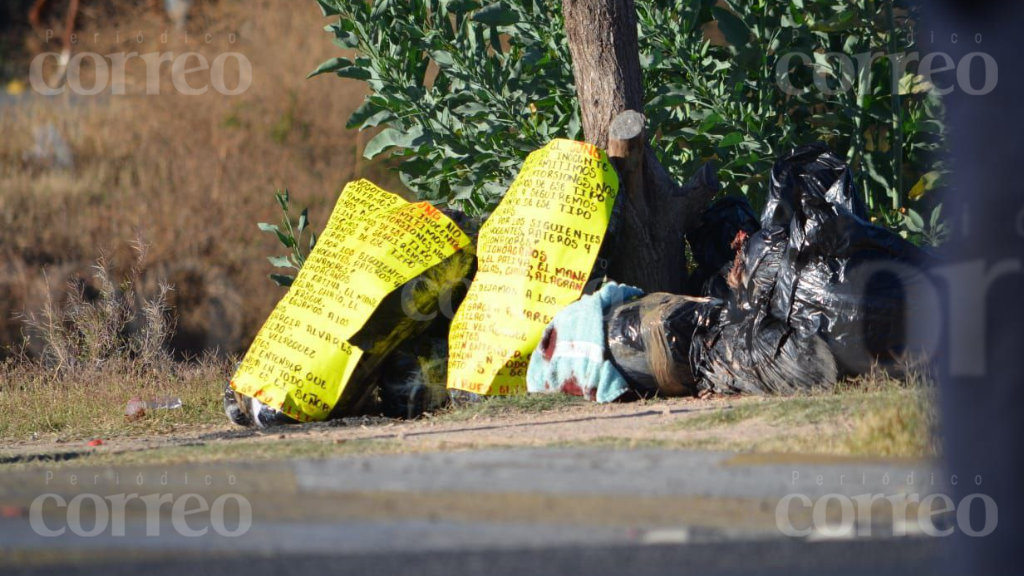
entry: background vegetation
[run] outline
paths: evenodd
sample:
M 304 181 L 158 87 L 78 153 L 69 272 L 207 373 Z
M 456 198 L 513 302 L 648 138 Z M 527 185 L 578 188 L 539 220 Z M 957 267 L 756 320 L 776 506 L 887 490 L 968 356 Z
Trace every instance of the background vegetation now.
M 921 243 L 935 244 L 946 234 L 940 207 L 931 191 L 939 186 L 945 172 L 940 158 L 945 138 L 941 100 L 899 55 L 917 51 L 920 9 L 897 2 L 866 0 L 812 0 L 728 2 L 720 0 L 638 0 L 640 55 L 645 75 L 646 109 L 655 148 L 663 164 L 682 181 L 704 161 L 717 159 L 725 194 L 745 194 L 757 208 L 761 204 L 770 167 L 778 155 L 798 145 L 822 139 L 850 163 L 874 218 Z M 357 56 L 330 58 L 314 71 L 364 81 L 372 91 L 347 122 L 356 129 L 386 127 L 365 147 L 367 159 L 389 153 L 399 159 L 402 181 L 421 197 L 479 214 L 492 210 L 528 153 L 555 137 L 583 138 L 559 0 L 376 0 L 317 0 L 325 15 L 335 16 L 327 28 L 340 48 L 357 52 Z M 815 66 L 804 66 L 794 58 L 788 72 L 795 89 L 812 88 L 799 96 L 780 89 L 776 76 L 779 59 L 791 53 L 804 54 Z M 869 76 L 843 67 L 828 52 L 854 55 L 871 51 L 894 57 L 874 59 Z M 815 89 L 813 74 L 820 75 L 828 90 Z
M 265 285 L 274 234 L 261 234 L 252 224 L 277 220 L 270 192 L 288 187 L 309 211 L 309 222 L 324 222 L 339 189 L 352 178 L 369 177 L 389 189 L 403 192 L 399 179 L 418 196 L 480 213 L 492 208 L 528 152 L 554 137 L 582 137 L 559 0 L 419 0 L 397 1 L 320 0 L 330 37 L 309 33 L 324 24 L 312 2 L 303 8 L 285 0 L 198 2 L 184 38 L 150 2 L 107 0 L 89 4 L 79 16 L 80 49 L 98 53 L 199 51 L 210 58 L 229 50 L 246 54 L 255 69 L 252 87 L 240 97 L 183 96 L 174 92 L 166 65 L 162 70 L 164 93 L 143 97 L 145 72 L 139 59 L 129 66 L 125 96 L 39 98 L 27 94 L 0 100 L 0 280 L 0 358 L 19 345 L 27 329 L 17 314 L 40 309 L 48 296 L 65 303 L 68 282 L 85 282 L 87 300 L 99 294 L 90 266 L 102 252 L 116 276 L 132 264 L 131 242 L 140 232 L 150 246 L 147 270 L 136 287 L 140 296 L 153 297 L 164 279 L 175 288 L 166 297 L 177 316 L 177 329 L 169 343 L 180 355 L 215 348 L 228 353 L 243 351 L 281 292 Z M 794 145 L 822 138 L 850 160 L 875 218 L 920 242 L 935 243 L 945 235 L 936 195 L 944 169 L 938 157 L 946 137 L 940 100 L 915 77 L 912 63 L 893 90 L 890 59 L 872 63 L 872 83 L 830 96 L 816 89 L 796 98 L 779 91 L 773 72 L 779 56 L 796 49 L 821 62 L 824 51 L 887 53 L 918 50 L 920 12 L 897 2 L 890 20 L 885 2 L 860 0 L 718 3 L 702 0 L 642 0 L 638 3 L 648 116 L 661 162 L 682 179 L 706 159 L 716 158 L 727 193 L 745 193 L 757 205 L 773 157 Z M 48 50 L 44 35 L 13 19 L 3 25 L 2 83 L 27 80 L 28 57 Z M 33 160 L 36 132 L 51 127 L 63 137 L 74 156 L 73 167 L 56 167 Z M 43 23 L 59 37 L 64 26 L 59 2 Z M 302 72 L 316 69 L 343 77 L 342 81 L 304 81 Z M 811 81 L 808 70 L 793 70 L 799 87 Z M 24 2 L 6 7 L 17 17 L 28 9 Z M 824 66 L 825 81 L 835 87 L 837 75 Z M 212 42 L 197 40 L 210 31 Z
M 92 97 L 35 97 L 30 89 L 17 98 L 4 93 L 8 80 L 28 81 L 29 56 L 48 51 L 44 33 L 23 27 L 8 31 L 7 40 L 18 45 L 18 53 L 5 53 L 7 75 L 0 78 L 0 282 L 0 360 L 18 349 L 24 335 L 33 335 L 32 354 L 42 353 L 40 336 L 23 324 L 21 312 L 40 311 L 49 296 L 59 308 L 69 301 L 68 283 L 84 284 L 86 301 L 95 301 L 100 292 L 92 266 L 102 254 L 118 283 L 135 262 L 131 244 L 139 234 L 149 246 L 147 264 L 135 288 L 139 297 L 155 297 L 162 279 L 173 287 L 166 297 L 178 320 L 169 344 L 181 356 L 215 348 L 224 355 L 242 352 L 283 292 L 265 280 L 272 269 L 264 257 L 278 241 L 258 230 L 253 222 L 276 220 L 278 209 L 271 196 L 275 188 L 289 187 L 308 208 L 312 222 L 325 222 L 344 183 L 363 176 L 397 192 L 402 186 L 386 166 L 362 160 L 362 149 L 370 135 L 344 129 L 347 118 L 363 99 L 365 87 L 356 82 L 316 82 L 304 80 L 305 73 L 335 51 L 314 32 L 323 22 L 312 2 L 296 7 L 294 0 L 197 2 L 186 31 L 175 31 L 162 9 L 154 11 L 148 1 L 105 0 L 82 3 L 77 50 L 104 54 L 196 51 L 211 60 L 228 50 L 244 54 L 253 64 L 253 83 L 245 94 L 228 98 L 213 91 L 201 96 L 184 96 L 174 91 L 168 62 L 161 69 L 161 94 L 145 95 L 146 66 L 137 58 L 128 63 L 124 96 L 111 96 L 108 91 Z M 35 159 L 36 132 L 52 126 L 73 153 L 74 166 L 60 167 Z M 56 2 L 43 23 L 60 37 L 63 29 L 63 2 Z M 84 59 L 83 84 L 91 87 L 91 59 Z

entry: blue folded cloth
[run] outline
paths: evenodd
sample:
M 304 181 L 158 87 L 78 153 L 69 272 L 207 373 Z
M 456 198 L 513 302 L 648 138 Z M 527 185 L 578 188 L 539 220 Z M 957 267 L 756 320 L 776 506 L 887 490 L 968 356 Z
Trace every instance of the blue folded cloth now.
M 558 313 L 552 322 L 546 327 L 540 343 L 531 356 L 527 374 L 527 385 L 529 393 L 550 393 L 559 392 L 588 398 L 601 403 L 613 402 L 629 389 L 627 382 L 611 361 L 607 349 L 604 317 L 612 308 L 624 302 L 643 295 L 642 290 L 608 281 L 597 293 L 584 296 Z

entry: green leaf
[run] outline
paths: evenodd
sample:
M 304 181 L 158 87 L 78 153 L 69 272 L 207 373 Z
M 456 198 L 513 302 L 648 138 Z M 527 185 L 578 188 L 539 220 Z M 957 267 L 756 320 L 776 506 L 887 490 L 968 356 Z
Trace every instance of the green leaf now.
M 852 10 L 848 10 L 833 15 L 824 21 L 817 22 L 811 26 L 811 29 L 817 32 L 821 32 L 834 33 L 848 30 L 856 26 L 860 23 L 856 17 L 856 12 Z
M 388 149 L 399 145 L 402 134 L 400 131 L 394 128 L 386 128 L 379 133 L 371 140 L 366 145 L 364 149 L 364 157 L 367 159 L 372 159 Z
M 340 77 L 350 78 L 358 80 L 368 80 L 372 78 L 372 73 L 366 69 L 355 65 L 344 67 L 335 71 L 336 75 Z
M 357 48 L 359 45 L 359 38 L 354 33 L 345 31 L 340 31 L 336 34 L 336 38 L 332 42 L 340 48 L 345 49 Z
M 828 113 L 818 114 L 812 116 L 807 119 L 808 122 L 816 126 L 834 127 L 840 123 L 840 119 L 838 115 L 829 111 Z
M 505 2 L 496 2 L 484 7 L 479 10 L 472 16 L 472 20 L 484 24 L 491 26 L 506 26 L 519 22 L 519 17 L 517 13 L 509 8 Z
M 290 236 L 285 234 L 279 230 L 276 233 L 276 234 L 280 242 L 287 248 L 293 248 L 295 245 L 295 240 Z
M 734 146 L 740 143 L 744 140 L 743 134 L 737 131 L 730 133 L 724 137 L 719 145 L 722 148 L 726 148 Z
M 325 73 L 332 72 L 341 77 L 345 77 L 360 80 L 369 80 L 372 76 L 371 72 L 347 58 L 341 57 L 337 57 L 329 60 L 323 63 L 315 70 L 307 75 L 307 79 Z
M 374 0 L 372 5 L 371 16 L 374 20 L 379 19 L 384 16 L 395 0 Z M 397 0 L 401 2 L 407 2 L 410 0 Z
M 297 228 L 300 235 L 304 229 L 308 226 L 308 208 L 304 208 L 300 215 Z
M 723 119 L 721 115 L 717 113 L 712 113 L 707 116 L 697 129 L 698 133 L 703 133 L 707 132 L 719 124 Z
M 729 164 L 729 168 L 734 169 L 754 163 L 760 160 L 760 157 L 755 153 L 749 153 L 749 154 L 738 156 Z
M 295 278 L 294 276 L 279 274 L 270 274 L 269 278 L 279 286 L 284 287 L 290 287 L 293 283 Z
M 260 230 L 264 232 L 276 233 L 280 230 L 277 225 L 266 223 L 261 223 L 257 224 Z
M 431 58 L 437 63 L 437 65 L 443 69 L 448 69 L 452 68 L 455 62 L 453 57 L 450 52 L 442 50 L 435 50 L 430 53 Z
M 932 211 L 929 224 L 931 229 L 936 229 L 941 222 L 942 205 L 941 203 L 935 206 Z
M 387 150 L 394 147 L 413 148 L 421 146 L 430 142 L 431 140 L 429 136 L 425 134 L 422 127 L 416 126 L 408 132 L 404 133 L 394 128 L 388 128 L 382 131 L 367 144 L 364 153 L 364 157 L 368 159 L 372 159 Z
M 319 65 L 317 69 L 307 75 L 306 78 L 308 79 L 318 75 L 330 72 L 335 72 L 343 68 L 353 66 L 353 62 L 347 58 L 337 57 L 328 60 Z
M 362 128 L 366 120 L 378 112 L 379 109 L 371 100 L 367 99 L 354 111 L 351 114 L 347 122 L 346 129 Z
M 693 99 L 694 95 L 691 90 L 682 86 L 669 86 L 661 93 L 656 96 L 648 102 L 648 109 L 653 108 L 665 108 L 683 105 Z
M 471 116 L 492 111 L 492 108 L 483 104 L 476 102 L 469 102 L 471 103 L 464 104 L 454 109 L 454 112 L 460 115 L 467 116 Z
M 924 221 L 920 214 L 912 209 L 908 209 L 904 217 L 904 224 L 909 231 L 916 232 L 922 232 L 925 227 Z
M 309 244 L 309 251 L 312 252 L 316 245 L 317 240 L 317 236 L 315 232 L 311 232 L 311 234 Z
M 381 109 L 376 102 L 368 99 L 351 114 L 346 125 L 346 129 L 363 129 L 376 126 L 391 121 L 394 116 L 389 110 Z
M 326 0 L 315 0 L 320 9 L 323 16 L 325 17 L 330 16 L 339 15 L 340 13 L 335 6 L 334 6 Z
M 480 2 L 477 0 L 446 0 L 443 5 L 447 11 L 452 14 L 463 14 L 480 7 Z
M 729 10 L 714 5 L 711 10 L 718 25 L 727 42 L 733 46 L 738 47 L 745 45 L 750 41 L 751 31 L 741 18 Z
M 474 193 L 475 188 L 472 183 L 460 183 L 452 186 L 452 192 L 449 196 L 449 200 L 463 200 L 471 198 L 473 191 Z
M 275 256 L 267 257 L 268 261 L 274 266 L 280 268 L 295 268 L 291 261 L 288 257 Z

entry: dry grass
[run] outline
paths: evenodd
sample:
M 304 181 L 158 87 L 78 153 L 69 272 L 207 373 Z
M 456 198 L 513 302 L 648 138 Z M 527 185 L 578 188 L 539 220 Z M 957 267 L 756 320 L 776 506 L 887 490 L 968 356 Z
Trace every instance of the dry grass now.
M 30 358 L 23 354 L 0 364 L 0 439 L 13 441 L 35 439 L 60 441 L 173 432 L 176 427 L 215 423 L 223 418 L 219 392 L 223 387 L 231 362 L 211 355 L 188 362 L 174 362 L 165 346 L 172 329 L 166 309 L 166 286 L 152 298 L 141 297 L 135 289 L 144 270 L 146 246 L 136 243 L 137 259 L 128 277 L 116 278 L 102 259 L 95 265 L 93 279 L 99 290 L 90 299 L 79 282 L 68 287 L 65 306 L 57 307 L 49 298 L 39 314 L 30 314 L 25 320 L 39 341 L 40 356 Z M 181 407 L 170 409 L 151 409 L 129 418 L 126 409 L 129 400 L 154 401 L 180 399 Z
M 369 418 L 286 427 L 269 432 L 246 431 L 225 425 L 218 394 L 228 373 L 229 363 L 211 361 L 198 365 L 174 365 L 170 371 L 140 378 L 131 362 L 111 363 L 103 371 L 87 370 L 55 379 L 52 372 L 24 365 L 0 367 L 0 376 L 11 385 L 0 386 L 0 408 L 7 417 L 0 425 L 0 443 L 15 443 L 37 437 L 41 442 L 24 447 L 23 453 L 49 454 L 61 450 L 56 444 L 98 438 L 113 440 L 102 450 L 81 452 L 71 465 L 94 464 L 94 456 L 105 455 L 103 462 L 161 462 L 317 457 L 347 453 L 463 449 L 521 445 L 506 435 L 518 427 L 547 426 L 548 440 L 537 445 L 586 445 L 620 449 L 647 448 L 724 450 L 762 454 L 769 458 L 779 453 L 828 456 L 927 458 L 937 456 L 933 390 L 894 385 L 872 389 L 846 389 L 833 393 L 788 397 L 691 400 L 679 414 L 670 413 L 668 406 L 680 407 L 679 401 L 649 400 L 633 408 L 639 418 L 603 420 L 611 409 L 628 407 L 598 406 L 559 394 L 495 399 L 438 412 L 427 422 L 405 424 L 385 419 Z M 149 398 L 172 395 L 182 397 L 183 409 L 152 412 L 138 421 L 124 418 L 124 404 L 133 396 Z M 477 426 L 481 432 L 467 443 L 465 433 Z M 660 418 L 673 418 L 673 424 L 659 423 Z M 588 430 L 574 428 L 573 422 L 581 422 Z M 651 412 L 664 412 L 652 420 Z
M 939 455 L 936 391 L 931 377 L 918 367 L 911 367 L 899 379 L 877 370 L 865 376 L 844 382 L 833 391 L 786 397 L 751 397 L 737 399 L 729 409 L 712 412 L 684 420 L 678 425 L 683 429 L 701 432 L 692 447 L 760 452 L 796 452 L 851 456 L 923 458 Z M 733 442 L 727 432 L 741 426 L 764 428 L 766 432 L 756 441 Z
M 167 302 L 171 287 L 161 281 L 155 294 L 148 298 L 137 293 L 144 270 L 148 246 L 140 239 L 134 243 L 137 258 L 127 277 L 119 282 L 112 274 L 105 258 L 97 259 L 92 277 L 96 292 L 91 294 L 85 281 L 76 281 L 69 283 L 64 304 L 60 305 L 47 293 L 41 312 L 28 311 L 22 317 L 31 334 L 35 334 L 41 342 L 41 363 L 51 368 L 57 377 L 88 369 L 103 370 L 107 363 L 128 359 L 137 372 L 163 373 L 170 368 L 171 358 L 165 346 L 174 328 Z M 31 335 L 25 346 L 31 346 Z
M 325 221 L 341 187 L 357 176 L 395 187 L 384 166 L 361 162 L 361 137 L 344 127 L 349 113 L 361 102 L 364 92 L 360 83 L 332 78 L 305 81 L 305 74 L 338 51 L 321 31 L 324 22 L 315 5 L 283 0 L 203 2 L 189 25 L 189 41 L 146 3 L 116 2 L 118 11 L 89 4 L 79 17 L 79 50 L 104 54 L 196 51 L 211 61 L 222 52 L 239 52 L 252 62 L 252 85 L 243 95 L 228 97 L 212 91 L 199 97 L 176 94 L 167 63 L 161 69 L 161 94 L 144 95 L 145 64 L 139 58 L 128 62 L 124 96 L 31 98 L 15 106 L 0 106 L 0 260 L 0 358 L 10 357 L 0 370 L 0 439 L 23 440 L 35 437 L 65 440 L 170 432 L 179 427 L 225 422 L 219 399 L 232 362 L 221 358 L 188 363 L 147 362 L 119 336 L 146 334 L 133 326 L 146 316 L 144 308 L 129 313 L 103 293 L 123 294 L 135 258 L 131 243 L 140 234 L 149 243 L 148 266 L 129 282 L 139 301 L 173 308 L 177 327 L 170 344 L 181 354 L 216 348 L 225 356 L 242 351 L 283 292 L 265 277 L 272 269 L 264 257 L 276 251 L 276 241 L 259 232 L 254 223 L 278 218 L 273 190 L 289 186 L 298 204 L 308 205 L 314 226 Z M 74 153 L 73 169 L 56 169 L 27 158 L 34 145 L 34 129 L 54 126 Z M 147 399 L 169 396 L 182 398 L 182 409 L 153 412 L 137 422 L 125 420 L 125 404 L 135 396 Z M 55 48 L 30 33 L 19 48 L 28 57 Z M 31 336 L 29 362 L 19 355 L 23 335 Z M 98 254 L 106 254 L 104 275 L 94 268 Z M 83 85 L 91 86 L 90 70 L 83 69 Z M 161 301 L 162 282 L 174 286 Z M 28 71 L 27 61 L 12 68 Z
M 145 64 L 137 58 L 129 63 L 124 96 L 34 98 L 21 105 L 0 107 L 0 251 L 0 357 L 20 340 L 23 324 L 12 318 L 23 310 L 40 311 L 48 295 L 58 295 L 71 278 L 91 279 L 90 268 L 99 252 L 107 251 L 115 262 L 131 262 L 129 244 L 138 229 L 150 243 L 150 266 L 138 289 L 148 295 L 156 294 L 160 278 L 175 286 L 168 302 L 178 314 L 175 349 L 194 353 L 210 347 L 230 354 L 243 350 L 282 292 L 265 278 L 271 269 L 264 257 L 275 252 L 274 240 L 260 234 L 254 223 L 276 218 L 273 190 L 289 186 L 298 204 L 309 204 L 313 225 L 323 225 L 343 184 L 364 175 L 395 190 L 395 183 L 384 167 L 360 161 L 360 136 L 344 128 L 349 112 L 362 102 L 362 84 L 335 78 L 304 79 L 306 72 L 338 51 L 321 31 L 324 22 L 315 5 L 284 0 L 226 1 L 203 8 L 190 26 L 188 44 L 182 34 L 171 31 L 164 45 L 160 35 L 170 27 L 161 15 L 143 9 L 115 22 L 102 14 L 83 16 L 77 50 L 108 54 L 130 50 L 143 53 L 197 51 L 212 59 L 224 52 L 241 52 L 252 62 L 253 82 L 247 93 L 226 97 L 212 90 L 201 96 L 184 96 L 174 92 L 169 63 L 162 68 L 161 95 L 144 95 Z M 33 129 L 53 124 L 74 153 L 74 169 L 58 171 L 25 159 L 34 144 Z M 48 49 L 37 41 L 29 55 Z M 133 39 L 141 31 L 144 43 Z
M 894 399 L 884 405 L 876 406 L 874 410 L 861 412 L 854 420 L 852 433 L 848 436 L 846 443 L 851 453 L 861 455 L 908 457 L 939 456 L 940 450 L 936 429 L 938 425 L 934 393 L 918 391 Z
M 57 378 L 53 371 L 37 364 L 6 362 L 0 366 L 0 444 L 36 439 L 42 440 L 65 441 L 132 436 L 146 434 L 165 434 L 197 425 L 224 423 L 224 417 L 219 394 L 229 374 L 230 363 L 224 360 L 208 359 L 199 363 L 177 364 L 156 378 L 151 374 L 140 374 L 136 365 L 130 362 L 111 361 L 101 369 L 90 368 Z M 167 397 L 180 398 L 183 406 L 179 409 L 150 411 L 142 418 L 130 419 L 124 414 L 127 403 L 134 397 L 149 400 Z

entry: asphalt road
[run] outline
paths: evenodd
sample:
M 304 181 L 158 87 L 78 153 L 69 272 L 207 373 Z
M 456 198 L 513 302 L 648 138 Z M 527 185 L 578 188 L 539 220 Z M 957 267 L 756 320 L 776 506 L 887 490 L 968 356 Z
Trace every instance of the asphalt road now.
M 379 456 L 354 456 L 320 460 L 133 468 L 39 468 L 0 475 L 0 569 L 5 574 L 288 574 L 345 573 L 440 574 L 777 574 L 891 574 L 927 572 L 947 562 L 948 539 L 923 535 L 919 527 L 882 506 L 867 518 L 849 517 L 850 533 L 840 534 L 844 515 L 838 501 L 866 494 L 923 496 L 946 489 L 939 473 L 924 464 L 678 451 L 567 448 L 563 449 L 505 449 Z M 812 506 L 778 504 L 786 495 L 836 501 L 833 508 L 823 507 L 824 525 L 814 519 Z M 156 515 L 135 495 L 167 498 Z M 786 536 L 779 528 L 781 515 L 802 535 Z M 112 504 L 126 498 L 123 513 Z M 240 509 L 251 508 L 251 521 Z

